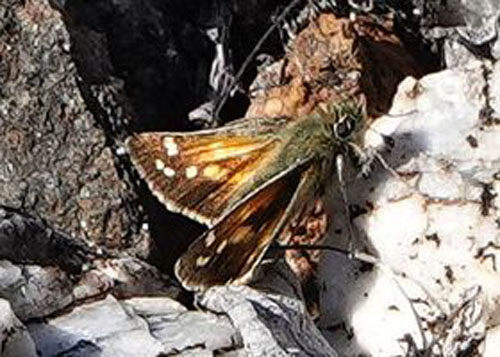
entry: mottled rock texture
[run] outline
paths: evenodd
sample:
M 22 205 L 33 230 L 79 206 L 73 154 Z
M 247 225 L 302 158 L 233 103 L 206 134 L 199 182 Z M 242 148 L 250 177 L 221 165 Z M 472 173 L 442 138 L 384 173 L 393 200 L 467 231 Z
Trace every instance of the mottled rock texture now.
M 307 114 L 316 106 L 348 93 L 366 95 L 370 121 L 392 108 L 395 116 L 411 113 L 404 123 L 387 131 L 374 120 L 375 130 L 393 135 L 397 146 L 387 160 L 403 177 L 392 176 L 376 168 L 370 182 L 350 184 L 352 217 L 342 217 L 343 208 L 336 193 L 329 242 L 343 245 L 347 220 L 352 218 L 380 259 L 376 267 L 325 252 L 318 264 L 318 253 L 294 258 L 298 272 L 310 276 L 309 268 L 319 266 L 320 328 L 340 355 L 358 353 L 381 355 L 437 351 L 446 354 L 489 352 L 492 357 L 498 349 L 498 158 L 499 66 L 491 62 L 500 54 L 496 31 L 498 5 L 492 0 L 474 4 L 441 1 L 377 2 L 371 16 L 365 18 L 360 1 L 312 1 L 298 5 L 282 20 L 281 13 L 290 2 L 280 1 L 110 1 L 4 0 L 0 5 L 0 297 L 0 317 L 0 355 L 82 355 L 155 355 L 163 353 L 238 355 L 306 351 L 311 355 L 335 355 L 306 312 L 300 286 L 286 268 L 273 270 L 278 264 L 261 270 L 263 283 L 248 287 L 218 287 L 195 299 L 195 305 L 206 311 L 190 312 L 171 298 L 192 304 L 167 275 L 176 258 L 204 228 L 187 219 L 167 212 L 138 180 L 121 144 L 132 131 L 185 130 L 217 125 L 246 114 L 271 116 Z M 300 243 L 325 231 L 321 209 L 313 221 L 301 220 L 293 241 Z M 408 81 L 393 104 L 398 83 L 407 75 L 418 77 L 443 65 L 455 69 Z M 244 60 L 271 25 L 276 28 L 255 52 L 259 59 Z M 242 64 L 247 69 L 233 81 Z M 442 64 L 437 60 L 440 51 L 444 52 Z M 378 16 L 390 11 L 395 17 Z M 221 117 L 209 121 L 214 112 Z M 357 16 L 347 17 L 354 8 Z
M 73 56 L 73 42 L 60 12 L 49 5 L 48 1 L 32 2 L 7 1 L 2 6 L 0 45 L 1 58 L 0 133 L 3 143 L 0 149 L 0 200 L 3 205 L 13 207 L 48 221 L 52 227 L 75 237 L 84 238 L 110 248 L 125 248 L 144 238 L 138 227 L 138 211 L 133 203 L 136 198 L 124 179 L 109 136 L 111 132 L 99 117 L 89 110 L 89 105 L 83 94 L 86 88 Z

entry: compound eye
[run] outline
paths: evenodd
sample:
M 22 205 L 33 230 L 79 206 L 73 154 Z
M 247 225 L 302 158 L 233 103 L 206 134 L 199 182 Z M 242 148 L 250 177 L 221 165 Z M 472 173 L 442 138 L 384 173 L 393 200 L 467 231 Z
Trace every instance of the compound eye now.
M 335 132 L 336 136 L 340 139 L 346 139 L 351 135 L 354 130 L 355 123 L 353 119 L 349 118 L 346 118 L 346 119 L 339 122 L 335 125 Z

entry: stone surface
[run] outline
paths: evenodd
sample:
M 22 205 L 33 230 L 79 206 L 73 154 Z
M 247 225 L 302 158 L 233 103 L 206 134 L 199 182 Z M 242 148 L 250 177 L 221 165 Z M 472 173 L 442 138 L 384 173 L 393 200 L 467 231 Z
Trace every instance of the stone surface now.
M 103 300 L 78 307 L 63 316 L 50 319 L 43 323 L 29 323 L 28 328 L 41 356 L 52 356 L 64 353 L 71 353 L 83 356 L 156 356 L 161 353 L 168 354 L 184 351 L 193 353 L 197 350 L 209 354 L 213 351 L 233 350 L 238 334 L 225 315 L 210 314 L 188 310 L 173 299 L 165 298 L 135 298 L 120 302 L 110 295 Z
M 308 22 L 307 27 L 298 33 L 291 43 L 285 58 L 268 66 L 262 66 L 260 73 L 250 88 L 251 92 L 252 102 L 246 114 L 247 117 L 271 117 L 288 116 L 293 117 L 311 114 L 319 107 L 340 101 L 348 97 L 365 100 L 368 116 L 377 116 L 387 111 L 398 83 L 407 76 L 419 76 L 429 70 L 429 64 L 422 61 L 416 62 L 394 31 L 394 23 L 388 18 L 382 17 L 378 20 L 365 16 L 339 18 L 332 14 L 322 14 Z
M 65 308 L 79 304 L 90 298 L 98 298 L 108 293 L 112 292 L 119 297 L 124 298 L 135 296 L 149 295 L 179 297 L 179 290 L 171 280 L 146 263 L 133 258 L 124 258 L 122 259 L 106 259 L 96 260 L 89 265 L 84 273 L 77 276 L 71 275 L 56 267 L 43 267 L 36 265 L 15 265 L 5 260 L 0 260 L 0 296 L 9 300 L 15 313 L 24 321 L 29 319 L 40 318 L 53 314 Z
M 147 263 L 136 258 L 111 254 L 88 244 L 83 241 L 69 237 L 51 228 L 47 223 L 8 208 L 0 208 L 0 256 L 7 259 L 0 260 L 0 296 L 9 300 L 15 313 L 23 320 L 47 316 L 76 303 L 112 291 L 118 296 L 127 297 L 152 293 L 175 297 L 180 293 L 172 280 Z
M 499 113 L 491 110 L 490 103 L 496 103 L 496 97 L 488 89 L 497 87 L 496 78 L 484 74 L 497 72 L 498 64 L 470 60 L 466 66 L 428 75 L 419 80 L 408 78 L 400 86 L 389 115 L 378 119 L 367 133 L 367 145 L 381 144 L 380 132 L 391 135 L 396 144 L 390 153 L 383 153 L 386 163 L 398 172 L 397 176 L 379 167 L 368 181 L 352 180 L 350 190 L 356 193 L 351 200 L 362 209 L 355 222 L 361 236 L 366 238 L 380 262 L 373 267 L 330 254 L 325 254 L 323 264 L 322 321 L 331 342 L 342 354 L 361 353 L 380 355 L 406 354 L 417 349 L 445 355 L 455 355 L 466 352 L 475 355 L 484 349 L 483 340 L 493 343 L 488 331 L 497 328 L 500 297 L 500 275 L 497 264 L 500 254 L 500 215 L 497 192 L 500 188 L 500 132 L 497 119 Z M 341 238 L 336 232 L 342 231 L 342 219 L 331 228 L 331 237 Z
M 62 309 L 74 302 L 71 292 L 72 284 L 67 274 L 56 267 L 43 268 L 35 265 L 16 266 L 4 260 L 0 262 L 0 296 L 9 300 L 12 306 L 12 308 L 23 321 L 27 319 L 46 316 Z
M 262 355 L 266 354 L 279 355 L 299 355 L 306 354 L 336 356 L 307 313 L 298 281 L 283 260 L 280 264 L 265 264 L 259 271 L 260 279 L 256 280 L 254 287 L 221 287 L 209 289 L 205 294 L 198 296 L 197 304 L 203 311 L 190 311 L 178 302 L 168 297 L 141 297 L 119 300 L 111 295 L 97 301 L 82 304 L 54 317 L 48 317 L 43 320 L 28 322 L 28 329 L 40 356 L 51 356 L 64 353 L 85 356 L 155 356 L 160 353 L 179 353 L 183 355 L 201 355 L 215 353 L 231 356 Z M 116 271 L 112 276 L 119 277 Z
M 45 221 L 39 218 L 34 218 L 19 210 L 7 207 L 0 207 L 0 257 L 18 263 L 38 264 L 43 266 L 56 265 L 66 272 L 74 274 L 81 272 L 83 265 L 91 260 L 95 251 L 87 244 L 81 240 L 73 238 L 54 229 Z
M 11 309 L 8 301 L 0 298 L 0 355 L 6 357 L 16 357 L 20 356 L 27 357 L 32 357 L 37 356 L 36 347 L 31 337 L 26 328 L 18 319 Z
M 207 313 L 200 311 L 190 311 L 180 304 L 173 300 L 162 299 L 158 298 L 136 298 L 123 301 L 127 307 L 131 308 L 135 313 L 144 318 L 147 322 L 152 335 L 162 343 L 164 350 L 168 353 L 176 350 L 183 351 L 188 351 L 198 346 L 203 346 L 206 351 L 229 350 L 234 349 L 241 339 L 237 329 L 233 326 L 228 318 L 225 314 L 219 314 Z
M 0 148 L 0 201 L 3 205 L 13 207 L 46 220 L 55 228 L 75 237 L 83 237 L 112 248 L 129 246 L 131 241 L 140 241 L 144 235 L 137 227 L 137 210 L 130 203 L 137 197 L 128 187 L 115 166 L 114 153 L 108 141 L 106 129 L 89 110 L 80 88 L 80 77 L 72 57 L 70 36 L 59 11 L 49 5 L 48 1 L 27 2 L 8 0 L 2 5 L 0 17 L 0 73 L 2 85 L 0 93 L 0 135 L 3 139 L 3 144 Z
M 263 267 L 262 283 L 252 287 L 213 288 L 195 302 L 204 311 L 190 311 L 169 298 L 180 298 L 179 288 L 155 268 L 135 257 L 149 257 L 155 239 L 157 248 L 153 261 L 167 269 L 192 238 L 201 232 L 201 228 L 166 211 L 141 188 L 138 189 L 121 145 L 129 130 L 185 130 L 193 127 L 186 114 L 201 102 L 211 113 L 230 78 L 274 19 L 275 2 L 253 1 L 250 6 L 244 1 L 195 3 L 135 1 L 61 2 L 8 0 L 0 5 L 0 296 L 9 300 L 11 307 L 0 299 L 1 355 L 126 356 L 127 355 L 283 355 L 307 350 L 310 355 L 335 355 L 305 311 L 301 290 L 286 268 L 274 273 Z M 462 29 L 436 31 L 427 38 L 445 39 L 445 63 L 452 68 L 417 80 L 404 81 L 389 116 L 377 120 L 369 134 L 371 141 L 380 141 L 380 132 L 391 134 L 397 143 L 392 153 L 382 153 L 388 164 L 399 172 L 398 178 L 377 167 L 368 181 L 355 180 L 349 185 L 358 230 L 369 239 L 367 245 L 380 258 L 376 267 L 334 253 L 324 253 L 321 264 L 321 330 L 340 355 L 366 353 L 374 356 L 432 351 L 441 355 L 484 353 L 494 357 L 499 342 L 499 277 L 498 274 L 500 66 L 475 58 L 482 53 L 498 58 L 497 5 L 490 0 L 480 9 L 477 4 L 466 4 L 467 14 L 447 13 L 448 20 L 463 19 Z M 284 106 L 287 109 L 306 99 L 320 102 L 324 81 L 344 90 L 350 78 L 358 91 L 360 78 L 348 75 L 353 70 L 368 76 L 364 84 L 381 105 L 375 112 L 385 112 L 397 83 L 404 75 L 415 73 L 399 40 L 386 31 L 387 20 L 371 22 L 358 15 L 359 32 L 365 39 L 384 40 L 372 46 L 353 46 L 348 40 L 329 43 L 323 35 L 344 31 L 327 20 L 301 37 L 289 72 L 309 85 L 296 84 Z M 332 8 L 331 1 L 309 2 L 309 8 L 298 10 L 297 19 L 289 19 L 258 52 L 262 55 L 282 57 L 282 36 L 285 32 L 291 40 L 318 8 Z M 329 77 L 330 69 L 342 69 L 342 61 L 327 55 L 340 48 L 372 50 L 377 57 L 373 62 L 356 61 Z M 332 211 L 335 220 L 329 238 L 337 245 L 345 243 L 346 219 L 338 196 L 333 196 Z M 438 1 L 415 1 L 423 6 L 398 12 L 410 38 L 419 11 L 432 8 Z M 243 115 L 246 102 L 233 97 L 225 108 L 232 118 Z M 239 78 L 245 87 L 254 79 L 251 70 Z M 275 62 L 269 77 L 278 75 L 284 63 Z M 324 53 L 313 61 L 300 52 Z M 467 43 L 446 36 L 457 32 Z M 29 324 L 29 334 L 13 313 Z M 256 115 L 270 114 L 254 106 Z M 418 50 L 420 63 L 429 59 Z M 278 111 L 278 114 L 297 114 L 299 111 Z M 419 15 L 434 16 L 432 11 L 421 11 Z M 324 42 L 307 41 L 316 36 Z M 313 63 L 315 71 L 303 70 Z
M 82 356 L 88 355 L 127 356 L 141 355 L 148 356 L 156 355 L 162 351 L 161 343 L 153 338 L 149 333 L 146 322 L 138 316 L 129 314 L 113 297 L 109 296 L 104 300 L 76 308 L 72 312 L 61 317 L 49 320 L 46 324 L 29 324 L 28 328 L 36 344 L 41 356 L 52 356 L 64 353 L 75 353 Z
M 303 299 L 299 281 L 284 261 L 270 264 L 262 264 L 256 280 L 251 287 L 243 286 L 235 286 L 213 287 L 199 297 L 198 303 L 201 307 L 216 313 L 227 315 L 241 336 L 245 350 L 249 356 L 337 356 L 336 352 L 329 344 L 322 335 L 307 312 Z

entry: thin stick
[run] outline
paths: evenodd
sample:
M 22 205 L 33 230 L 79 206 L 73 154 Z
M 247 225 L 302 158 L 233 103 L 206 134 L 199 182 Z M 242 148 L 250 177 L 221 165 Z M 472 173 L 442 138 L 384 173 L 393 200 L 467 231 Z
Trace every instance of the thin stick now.
M 353 251 L 355 252 L 350 252 L 344 249 L 328 245 L 320 245 L 295 244 L 291 245 L 283 245 L 273 246 L 272 249 L 293 250 L 322 250 L 338 252 L 348 256 L 351 258 L 367 263 L 376 265 L 380 263 L 379 259 L 371 255 L 365 253 L 359 252 Z
M 260 48 L 270 35 L 276 29 L 278 25 L 285 17 L 301 0 L 294 0 L 285 8 L 256 44 L 253 49 L 250 53 L 245 60 L 237 73 L 233 78 L 230 83 L 227 90 L 223 95 L 214 112 L 214 117 L 218 118 L 220 111 L 225 104 L 231 92 L 234 88 L 236 84 L 240 79 Z
M 348 240 L 349 240 L 348 245 L 349 256 L 353 257 L 355 251 L 354 236 L 351 224 L 351 217 L 349 208 L 349 204 L 347 190 L 343 176 L 344 164 L 344 157 L 341 155 L 336 155 L 336 169 L 338 181 L 344 207 L 345 211 L 345 215 L 347 220 Z

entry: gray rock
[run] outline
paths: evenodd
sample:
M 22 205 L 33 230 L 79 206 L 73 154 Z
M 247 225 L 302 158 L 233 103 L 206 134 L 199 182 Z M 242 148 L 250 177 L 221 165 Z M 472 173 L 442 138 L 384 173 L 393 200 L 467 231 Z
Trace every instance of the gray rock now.
M 31 337 L 26 328 L 18 319 L 13 312 L 8 301 L 0 298 L 0 355 L 4 357 L 16 357 L 20 356 L 27 357 L 37 356 L 36 347 Z
M 157 202 L 147 197 L 140 199 L 151 222 L 151 231 L 144 229 L 145 216 L 141 211 L 120 145 L 130 126 L 136 131 L 155 128 L 186 129 L 188 121 L 182 121 L 194 103 L 206 102 L 212 44 L 194 22 L 222 29 L 230 22 L 225 11 L 220 18 L 204 18 L 209 6 L 184 22 L 150 1 L 74 2 L 8 0 L 0 6 L 0 133 L 4 144 L 0 148 L 0 202 L 19 210 L 0 209 L 0 293 L 13 307 L 0 301 L 3 355 L 35 355 L 112 356 L 173 354 L 190 355 L 224 354 L 229 355 L 336 355 L 306 313 L 298 285 L 278 263 L 275 274 L 267 270 L 261 283 L 252 287 L 218 287 L 198 296 L 197 304 L 203 311 L 190 311 L 168 297 L 180 295 L 174 283 L 148 264 L 126 255 L 147 256 L 151 251 L 150 233 L 159 237 L 157 263 L 167 266 L 182 247 L 161 235 L 169 231 L 184 241 L 196 228 L 171 215 L 167 230 L 159 224 L 166 216 Z M 499 156 L 500 66 L 481 61 L 454 37 L 446 41 L 445 52 L 449 70 L 402 83 L 390 116 L 376 120 L 366 144 L 376 145 L 378 131 L 393 135 L 397 144 L 391 154 L 383 154 L 387 163 L 401 174 L 399 178 L 376 169 L 368 182 L 351 182 L 352 203 L 366 209 L 354 223 L 368 238 L 368 244 L 378 254 L 378 264 L 374 267 L 329 252 L 322 262 L 321 325 L 328 340 L 342 356 L 363 353 L 371 355 L 416 354 L 417 350 L 450 356 L 469 352 L 484 339 L 485 355 L 494 356 L 499 347 L 499 277 L 497 269 L 499 239 L 498 226 Z M 493 58 L 498 58 L 498 4 L 488 0 L 484 4 L 452 3 L 448 18 L 462 22 L 449 25 L 452 31 L 436 29 L 434 39 L 454 33 L 474 47 L 490 45 Z M 272 18 L 259 12 L 267 2 L 259 0 L 249 7 L 238 1 L 233 4 L 246 31 L 234 31 L 237 40 L 268 26 Z M 331 239 L 341 244 L 347 220 L 337 194 L 333 199 Z M 23 321 L 43 316 L 44 322 L 29 322 L 29 336 L 12 311 Z M 84 239 L 116 250 L 113 254 L 84 243 Z M 131 122 L 133 106 L 140 121 Z M 292 39 L 293 23 L 284 28 Z M 310 11 L 305 11 L 301 21 L 307 20 Z M 164 98 L 184 98 L 166 103 Z
M 16 266 L 8 261 L 0 261 L 0 296 L 10 301 L 12 308 L 23 321 L 31 318 L 42 317 L 51 314 L 64 308 L 71 304 L 74 300 L 72 296 L 72 284 L 66 273 L 55 267 L 50 267 L 44 268 L 34 265 Z
M 123 298 L 140 295 L 151 295 L 176 297 L 179 293 L 179 288 L 174 287 L 171 280 L 146 263 L 133 258 L 97 260 L 92 263 L 92 267 L 77 278 L 73 279 L 62 270 L 56 267 L 43 267 L 35 265 L 15 265 L 8 261 L 0 261 L 0 296 L 10 301 L 13 309 L 22 320 L 45 317 L 72 305 L 79 304 L 87 299 L 99 297 L 111 292 Z
M 137 248 L 146 234 L 139 226 L 137 206 L 130 203 L 137 197 L 125 184 L 114 162 L 114 153 L 108 142 L 106 131 L 101 127 L 96 116 L 89 111 L 80 87 L 81 82 L 72 53 L 70 34 L 59 11 L 44 0 L 30 3 L 14 0 L 3 1 L 0 11 L 0 49 L 2 53 L 0 60 L 0 135 L 2 142 L 0 149 L 0 204 L 16 208 L 24 214 L 30 214 L 48 221 L 51 227 L 75 237 L 86 237 L 90 240 L 111 248 L 124 247 L 134 241 Z M 143 247 L 138 253 L 147 254 L 149 247 Z
M 261 268 L 261 280 L 254 284 L 258 289 L 246 286 L 235 286 L 213 287 L 199 297 L 199 305 L 205 309 L 217 313 L 227 315 L 241 336 L 245 350 L 250 356 L 337 356 L 335 351 L 321 334 L 308 314 L 303 302 L 299 282 L 285 263 L 282 261 L 277 264 L 265 264 Z

